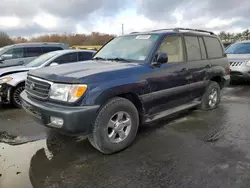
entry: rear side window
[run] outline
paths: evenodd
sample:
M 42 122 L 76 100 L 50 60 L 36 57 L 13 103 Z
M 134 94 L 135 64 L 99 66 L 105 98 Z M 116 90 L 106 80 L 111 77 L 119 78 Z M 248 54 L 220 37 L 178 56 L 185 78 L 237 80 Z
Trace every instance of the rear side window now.
M 78 61 L 83 61 L 92 59 L 93 53 L 91 52 L 78 52 Z
M 43 53 L 47 53 L 52 51 L 61 50 L 64 48 L 58 47 L 48 46 L 50 47 L 42 47 Z
M 24 48 L 24 53 L 25 51 L 24 56 L 27 57 L 33 57 L 38 56 L 42 54 L 42 50 L 41 47 L 26 47 L 28 48 Z
M 202 56 L 201 58 L 201 51 L 199 42 L 198 37 L 188 36 L 183 37 L 185 38 L 185 39 L 187 54 L 188 61 L 194 61 L 201 60 Z
M 217 38 L 211 37 L 204 37 L 205 44 L 207 49 L 208 57 L 209 58 L 219 58 L 223 57 L 223 50 L 221 44 Z
M 55 60 L 53 61 L 59 64 L 63 64 L 73 62 L 77 62 L 77 53 L 75 52 L 73 53 L 71 53 L 63 55 L 60 57 L 59 57 Z

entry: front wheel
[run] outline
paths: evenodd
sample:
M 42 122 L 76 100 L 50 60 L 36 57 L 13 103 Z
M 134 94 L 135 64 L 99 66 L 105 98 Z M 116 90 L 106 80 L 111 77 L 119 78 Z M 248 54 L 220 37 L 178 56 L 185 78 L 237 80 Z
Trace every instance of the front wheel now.
M 21 108 L 22 107 L 21 103 L 21 99 L 20 95 L 25 88 L 24 84 L 21 84 L 14 88 L 13 89 L 11 97 L 11 101 L 14 106 L 18 108 Z
M 201 106 L 200 104 L 199 109 L 204 110 L 211 110 L 217 108 L 220 102 L 220 87 L 218 83 L 213 81 L 210 81 L 210 83 L 206 89 L 206 90 L 203 96 L 202 95 Z
M 103 153 L 107 154 L 111 154 L 119 151 L 126 148 L 132 143 L 136 136 L 139 124 L 139 117 L 138 112 L 134 104 L 130 101 L 124 98 L 118 98 L 111 99 L 108 103 L 103 106 L 97 116 L 93 129 L 92 133 L 88 137 L 88 139 L 93 146 L 97 149 Z

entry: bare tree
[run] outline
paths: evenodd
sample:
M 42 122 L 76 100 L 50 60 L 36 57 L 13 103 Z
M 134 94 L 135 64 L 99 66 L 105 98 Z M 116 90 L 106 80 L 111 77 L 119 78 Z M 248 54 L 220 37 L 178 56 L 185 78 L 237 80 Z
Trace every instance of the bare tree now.
M 6 46 L 7 45 L 14 44 L 14 41 L 4 32 L 0 32 L 0 47 Z

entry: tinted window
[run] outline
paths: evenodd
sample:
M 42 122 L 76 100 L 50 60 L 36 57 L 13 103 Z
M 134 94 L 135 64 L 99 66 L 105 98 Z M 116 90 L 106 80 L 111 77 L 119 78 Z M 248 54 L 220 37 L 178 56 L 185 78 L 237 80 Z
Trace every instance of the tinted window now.
M 25 57 L 33 57 L 38 56 L 42 54 L 42 50 L 41 47 L 27 47 L 29 48 L 24 48 L 25 52 Z
M 197 37 L 186 36 L 184 37 L 185 39 L 187 54 L 188 61 L 192 61 L 201 60 L 201 52 L 199 42 Z
M 201 52 L 202 59 L 206 59 L 207 58 L 206 55 L 206 51 L 204 42 L 202 38 L 200 37 L 199 36 L 199 40 Z
M 8 59 L 12 59 L 23 58 L 24 56 L 24 52 L 23 48 L 13 48 L 15 49 L 11 49 L 4 53 L 4 54 L 12 56 Z
M 83 61 L 87 60 L 92 59 L 92 57 L 93 53 L 91 52 L 78 52 L 78 61 Z
M 158 50 L 158 51 L 163 52 L 168 54 L 168 61 L 171 62 L 182 62 L 184 60 L 183 55 L 183 51 L 182 38 L 179 36 L 169 36 L 165 38 L 162 43 Z
M 233 44 L 227 48 L 226 53 L 229 54 L 250 54 L 250 43 L 236 43 L 234 44 Z
M 71 53 L 63 55 L 60 57 L 54 60 L 54 62 L 57 62 L 59 64 L 63 64 L 71 62 L 77 62 L 77 53 L 75 52 L 73 53 Z
M 43 53 L 45 53 L 58 50 L 62 50 L 62 48 L 60 47 L 54 47 L 50 46 L 52 47 L 42 47 Z
M 221 44 L 217 38 L 209 37 L 204 37 L 205 44 L 207 49 L 208 57 L 209 58 L 218 58 L 223 57 L 223 52 Z

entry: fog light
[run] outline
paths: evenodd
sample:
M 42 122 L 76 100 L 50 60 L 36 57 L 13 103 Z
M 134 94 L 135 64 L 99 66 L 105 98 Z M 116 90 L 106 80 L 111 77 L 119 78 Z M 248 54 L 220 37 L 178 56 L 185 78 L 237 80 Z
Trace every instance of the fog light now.
M 62 118 L 56 117 L 51 116 L 50 118 L 51 126 L 58 128 L 61 128 L 63 126 L 64 120 Z

